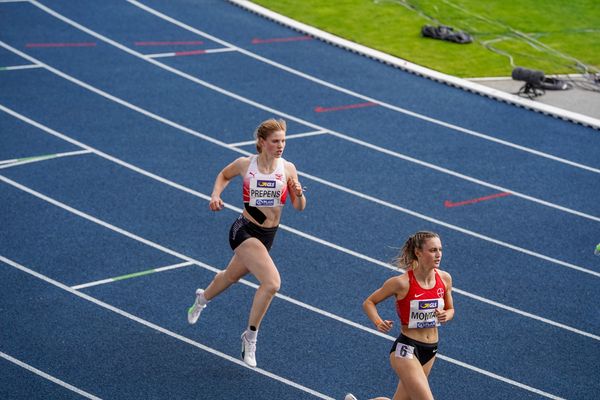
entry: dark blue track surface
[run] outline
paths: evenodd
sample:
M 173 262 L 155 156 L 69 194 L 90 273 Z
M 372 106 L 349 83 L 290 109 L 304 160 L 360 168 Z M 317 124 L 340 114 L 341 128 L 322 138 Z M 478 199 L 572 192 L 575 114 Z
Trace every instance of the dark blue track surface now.
M 600 316 L 592 301 L 599 289 L 600 261 L 592 252 L 600 237 L 600 135 L 596 131 L 429 81 L 315 40 L 270 41 L 300 34 L 222 1 L 147 1 L 143 3 L 115 1 L 0 2 L 0 319 L 0 397 L 13 399 L 80 398 L 79 394 L 34 372 L 40 371 L 101 399 L 237 398 L 266 399 L 342 398 L 350 390 L 361 400 L 379 395 L 392 396 L 397 380 L 386 358 L 393 339 L 375 334 L 361 308 L 362 300 L 396 272 L 388 265 L 409 233 L 423 229 L 439 231 L 445 246 L 443 268 L 453 274 L 456 317 L 441 329 L 440 353 L 429 382 L 439 399 L 596 399 L 600 392 Z M 251 132 L 261 120 L 279 115 L 289 123 L 285 157 L 297 166 L 308 197 L 308 209 L 298 214 L 288 205 L 271 254 L 282 275 L 282 288 L 262 324 L 257 353 L 259 371 L 239 363 L 239 334 L 244 330 L 256 280 L 250 276 L 210 303 L 197 326 L 188 326 L 185 314 L 197 287 L 205 287 L 232 255 L 225 236 L 240 207 L 239 181 L 222 194 L 230 208 L 211 214 L 206 203 L 218 170 L 235 158 L 254 151 Z M 375 100 L 374 106 L 319 113 L 314 108 L 358 104 Z M 84 150 L 78 154 L 14 164 L 11 160 Z M 229 51 L 170 57 L 164 53 L 225 48 Z M 129 276 L 133 274 L 185 262 L 192 264 L 167 271 Z M 203 41 L 195 45 L 139 45 L 148 42 Z M 382 315 L 397 320 L 391 300 L 380 307 Z M 124 278 L 81 288 L 82 298 L 71 287 L 118 277 Z M 296 138 L 292 135 L 323 130 L 322 134 Z M 475 202 L 505 191 L 511 195 Z M 30 64 L 36 68 L 5 69 Z M 253 45 L 255 37 L 268 42 Z M 447 207 L 447 201 L 466 204 Z

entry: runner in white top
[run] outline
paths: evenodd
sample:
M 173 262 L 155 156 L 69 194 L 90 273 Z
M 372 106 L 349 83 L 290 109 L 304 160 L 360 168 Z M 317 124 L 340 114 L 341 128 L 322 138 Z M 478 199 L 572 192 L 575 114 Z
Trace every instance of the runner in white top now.
M 287 198 L 288 193 L 286 181 L 285 165 L 286 161 L 282 158 L 276 159 L 276 165 L 273 173 L 262 173 L 258 167 L 259 155 L 254 155 L 250 157 L 250 162 L 243 181 L 243 202 L 251 207 L 276 207 L 283 206 Z
M 254 298 L 248 322 L 248 327 L 242 335 L 242 358 L 249 366 L 256 367 L 255 350 L 259 326 L 275 294 L 280 288 L 280 275 L 269 253 L 288 193 L 294 208 L 300 211 L 304 210 L 306 201 L 294 164 L 282 158 L 285 143 L 286 121 L 270 119 L 262 123 L 256 130 L 256 146 L 258 154 L 246 157 L 240 157 L 228 165 L 217 175 L 209 205 L 211 211 L 221 211 L 224 205 L 220 195 L 231 180 L 237 176 L 243 177 L 243 199 L 245 206 L 241 216 L 232 225 L 229 239 L 234 255 L 225 270 L 218 273 L 205 290 L 200 289 L 196 290 L 196 300 L 188 312 L 188 323 L 195 324 L 207 303 L 248 273 L 254 274 L 260 284 Z

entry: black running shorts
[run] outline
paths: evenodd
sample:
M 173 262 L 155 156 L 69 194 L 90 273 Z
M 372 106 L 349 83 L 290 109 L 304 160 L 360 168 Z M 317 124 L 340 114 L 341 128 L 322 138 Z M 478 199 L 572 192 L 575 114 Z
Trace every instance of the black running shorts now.
M 408 352 L 413 354 L 419 361 L 423 365 L 432 359 L 437 353 L 438 343 L 426 343 L 414 340 L 408 337 L 401 333 L 394 343 L 389 353 L 395 353 L 399 345 L 401 346 L 405 345 L 411 348 Z
M 244 241 L 252 237 L 256 238 L 261 241 L 268 251 L 271 249 L 278 227 L 265 228 L 257 225 L 247 219 L 241 214 L 232 225 L 229 234 L 229 242 L 233 251 Z

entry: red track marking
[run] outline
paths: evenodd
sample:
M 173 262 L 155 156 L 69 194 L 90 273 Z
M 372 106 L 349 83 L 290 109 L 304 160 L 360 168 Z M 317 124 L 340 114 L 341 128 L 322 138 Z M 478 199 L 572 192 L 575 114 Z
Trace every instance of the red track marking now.
M 465 205 L 471 204 L 496 198 L 508 196 L 512 193 L 504 192 L 503 192 L 491 195 L 473 199 L 454 203 L 448 200 L 444 201 L 444 206 L 447 208 L 455 207 Z
M 179 45 L 200 45 L 205 43 L 201 41 L 149 41 L 141 42 L 142 41 L 133 43 L 137 46 L 158 46 Z
M 376 106 L 377 104 L 378 103 L 369 102 L 365 102 L 367 103 L 362 103 L 346 105 L 342 106 L 334 107 L 328 107 L 330 108 L 318 106 L 313 110 L 318 113 L 323 112 L 327 112 L 344 110 L 349 109 L 362 108 L 372 106 Z
M 96 46 L 96 42 L 85 42 L 83 43 L 28 43 L 27 42 L 26 47 L 31 48 L 38 47 L 42 47 L 46 48 L 51 47 L 91 47 Z
M 204 54 L 208 52 L 205 50 L 193 50 L 191 51 L 187 51 L 175 52 L 174 55 L 177 56 L 186 56 L 191 55 Z
M 310 36 L 301 36 L 297 37 L 277 38 L 264 39 L 256 38 L 253 39 L 251 43 L 254 44 L 272 43 L 277 42 L 284 42 L 299 41 L 310 40 L 313 38 Z

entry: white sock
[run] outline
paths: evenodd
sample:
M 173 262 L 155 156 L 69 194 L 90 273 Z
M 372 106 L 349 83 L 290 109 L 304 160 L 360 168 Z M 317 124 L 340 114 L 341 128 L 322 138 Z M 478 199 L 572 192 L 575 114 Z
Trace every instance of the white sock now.
M 198 298 L 198 303 L 202 306 L 206 305 L 206 304 L 210 301 L 206 299 L 204 295 L 204 292 L 203 292 L 197 296 Z
M 248 328 L 245 333 L 245 336 L 247 340 L 251 341 L 255 341 L 257 340 L 258 330 L 254 331 L 249 328 Z

